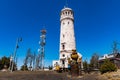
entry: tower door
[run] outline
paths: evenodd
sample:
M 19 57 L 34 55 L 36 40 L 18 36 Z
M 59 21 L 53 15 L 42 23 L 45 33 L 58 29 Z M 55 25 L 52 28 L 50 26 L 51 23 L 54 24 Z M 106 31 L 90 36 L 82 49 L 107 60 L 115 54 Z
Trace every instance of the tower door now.
M 65 63 L 65 60 L 62 60 L 62 65 L 66 64 Z
M 65 60 L 62 60 L 62 66 L 64 69 L 65 65 Z

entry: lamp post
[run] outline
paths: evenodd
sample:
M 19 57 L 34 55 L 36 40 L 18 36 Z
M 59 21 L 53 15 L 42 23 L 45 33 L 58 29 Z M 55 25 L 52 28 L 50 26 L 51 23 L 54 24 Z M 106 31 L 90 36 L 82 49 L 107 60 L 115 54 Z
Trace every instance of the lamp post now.
M 18 43 L 22 41 L 22 38 L 17 38 L 16 43 L 15 49 L 13 55 L 12 56 L 13 58 L 11 66 L 11 72 L 13 72 L 14 62 L 15 62 L 17 49 L 19 48 Z
M 11 68 L 13 58 L 11 54 L 10 59 L 9 71 L 11 70 Z

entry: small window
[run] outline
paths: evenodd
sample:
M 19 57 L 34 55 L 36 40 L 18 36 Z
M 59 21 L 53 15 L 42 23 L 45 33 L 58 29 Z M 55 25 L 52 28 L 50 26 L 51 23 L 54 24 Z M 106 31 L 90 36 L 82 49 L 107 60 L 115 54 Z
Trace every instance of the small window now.
M 63 51 L 65 49 L 65 45 L 63 43 L 62 47 Z
M 62 57 L 65 57 L 65 54 L 63 54 Z
M 69 16 L 69 11 L 68 14 Z
M 63 24 L 64 25 L 65 25 L 64 21 Z
M 56 62 L 56 65 L 58 65 L 58 62 Z
M 66 14 L 67 16 L 67 11 Z
M 69 25 L 69 22 L 68 23 Z
M 63 66 L 65 63 L 65 61 L 63 59 L 62 62 Z
M 63 35 L 63 39 L 65 37 L 64 33 Z

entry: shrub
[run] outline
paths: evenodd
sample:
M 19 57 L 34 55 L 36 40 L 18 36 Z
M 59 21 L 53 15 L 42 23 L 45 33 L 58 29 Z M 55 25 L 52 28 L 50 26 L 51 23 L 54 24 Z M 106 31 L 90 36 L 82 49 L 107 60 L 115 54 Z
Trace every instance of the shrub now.
M 107 58 L 101 66 L 100 69 L 101 74 L 108 72 L 118 71 L 117 70 L 117 69 L 116 65 L 111 62 L 110 62 Z
M 24 71 L 28 71 L 28 69 L 27 65 L 22 65 L 20 70 Z

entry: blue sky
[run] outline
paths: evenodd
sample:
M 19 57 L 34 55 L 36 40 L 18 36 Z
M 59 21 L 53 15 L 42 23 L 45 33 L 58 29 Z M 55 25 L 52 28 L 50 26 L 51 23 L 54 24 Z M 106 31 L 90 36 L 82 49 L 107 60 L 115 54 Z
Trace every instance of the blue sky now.
M 60 10 L 64 8 L 66 1 L 67 0 L 0 0 L 0 57 L 5 56 L 10 56 L 10 54 L 14 52 L 15 45 L 16 41 L 16 38 L 21 37 L 23 38 L 23 40 L 19 45 L 20 47 L 17 52 L 18 62 L 18 66 L 21 66 L 26 55 L 28 48 L 31 48 L 32 52 L 36 52 L 37 54 L 37 49 L 39 48 L 39 44 L 38 43 L 40 39 L 39 37 L 40 35 L 40 31 L 42 28 L 46 28 L 47 32 L 46 38 L 45 55 L 45 65 L 47 66 L 52 64 L 52 60 L 57 60 L 59 57 L 59 51 L 60 21 Z M 98 53 L 100 56 L 106 53 L 108 53 L 112 52 L 112 47 L 113 41 L 115 41 L 120 42 L 120 1 L 118 0 L 68 0 L 68 7 L 72 8 L 74 12 L 74 17 L 75 21 L 74 25 L 75 27 L 76 47 L 78 52 L 80 52 L 83 56 L 83 60 L 87 59 L 89 60 L 93 54 L 94 53 Z

